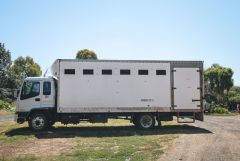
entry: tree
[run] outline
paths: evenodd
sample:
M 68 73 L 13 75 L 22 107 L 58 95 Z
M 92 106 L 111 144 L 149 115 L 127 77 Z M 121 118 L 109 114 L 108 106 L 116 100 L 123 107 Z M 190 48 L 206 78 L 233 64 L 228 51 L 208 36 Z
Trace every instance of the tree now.
M 234 87 L 230 88 L 228 95 L 229 99 L 233 101 L 233 102 L 240 103 L 240 87 L 236 86 L 232 86 Z
M 11 65 L 11 55 L 10 51 L 5 49 L 5 45 L 2 43 L 0 43 L 0 76 L 1 76 L 8 70 Z
M 11 64 L 11 54 L 9 50 L 6 50 L 4 44 L 0 43 L 0 88 L 4 88 L 5 87 L 6 77 L 6 73 L 9 68 L 10 68 Z
M 224 91 L 226 90 L 228 94 L 229 89 L 233 86 L 233 78 L 232 80 L 233 72 L 231 68 L 229 68 L 223 67 L 217 64 L 214 64 L 204 72 L 205 80 L 209 85 L 209 87 L 212 95 L 213 94 L 217 99 L 218 103 L 220 103 L 224 104 Z
M 7 72 L 9 69 L 11 65 L 11 54 L 9 50 L 5 49 L 5 45 L 2 43 L 0 43 L 0 99 L 2 99 L 7 100 L 11 95 L 11 89 L 8 88 L 8 79 Z
M 229 93 L 228 91 L 227 95 L 229 102 L 229 106 L 233 109 L 231 110 L 235 110 L 238 103 L 239 105 L 240 103 L 240 87 L 236 86 L 232 86 L 234 87 L 230 88 Z
M 12 88 L 19 88 L 22 80 L 23 79 L 27 77 L 34 77 L 41 76 L 42 72 L 40 66 L 36 63 L 34 62 L 33 58 L 32 58 L 28 56 L 24 58 L 25 57 L 19 56 L 13 63 L 13 64 L 8 72 L 9 79 L 11 80 L 10 82 L 12 83 Z M 13 82 L 11 82 L 12 80 Z
M 79 50 L 76 55 L 76 59 L 97 59 L 97 56 L 95 52 L 91 50 L 85 49 L 81 50 Z
M 33 76 L 40 76 L 41 74 L 41 70 L 40 66 L 36 63 L 34 62 L 33 58 L 27 56 L 26 58 L 19 56 L 14 62 L 12 66 L 11 58 L 11 54 L 9 50 L 6 50 L 4 44 L 0 43 L 0 99 L 11 102 L 13 98 L 12 93 L 13 89 L 18 89 L 20 86 L 23 78 Z

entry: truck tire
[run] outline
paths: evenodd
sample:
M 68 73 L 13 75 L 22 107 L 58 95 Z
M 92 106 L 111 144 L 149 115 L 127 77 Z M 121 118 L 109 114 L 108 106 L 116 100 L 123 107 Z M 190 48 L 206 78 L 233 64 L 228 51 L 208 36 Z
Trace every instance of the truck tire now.
M 149 114 L 141 114 L 137 116 L 136 119 L 136 124 L 137 128 L 144 129 L 150 129 L 154 127 L 155 125 L 155 117 L 153 115 Z
M 35 131 L 41 131 L 46 129 L 49 125 L 49 123 L 47 117 L 43 114 L 39 113 L 39 114 L 37 113 L 35 114 L 34 114 L 31 116 L 30 117 L 28 122 L 30 129 L 34 130 Z

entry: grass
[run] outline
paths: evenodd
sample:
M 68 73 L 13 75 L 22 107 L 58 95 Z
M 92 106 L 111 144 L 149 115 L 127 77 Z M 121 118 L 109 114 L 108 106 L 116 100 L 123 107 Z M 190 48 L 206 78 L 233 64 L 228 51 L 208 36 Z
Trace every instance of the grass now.
M 156 144 L 156 141 L 164 138 L 155 138 L 155 137 L 150 139 L 149 137 L 145 138 L 138 136 L 130 136 L 132 137 L 114 138 L 105 138 L 104 140 L 100 139 L 96 139 L 94 143 L 95 144 L 89 144 L 82 149 L 81 143 L 78 147 L 81 150 L 77 150 L 71 157 L 71 158 L 84 160 L 85 159 L 94 160 L 92 159 L 96 159 L 117 160 L 127 160 L 125 159 L 132 160 L 152 160 L 156 159 L 163 153 L 162 146 L 158 144 Z M 153 148 L 154 148 L 156 147 L 158 151 L 157 155 L 153 155 Z M 94 147 L 94 149 L 91 148 Z
M 176 137 L 172 135 L 160 136 L 154 135 L 156 136 L 147 135 L 149 136 L 141 136 L 135 135 L 137 136 L 112 137 L 100 138 L 89 138 L 85 139 L 77 138 L 76 141 L 78 144 L 74 153 L 73 153 L 60 158 L 64 160 L 113 160 L 117 161 L 128 160 L 136 161 L 145 160 L 155 160 L 159 159 L 160 155 L 163 154 L 163 150 L 164 144 Z
M 26 127 L 26 124 L 21 125 L 17 124 L 14 122 L 3 122 L 5 123 L 0 123 L 0 145 L 3 144 L 14 143 L 19 142 L 23 142 L 28 139 L 33 138 L 34 138 L 34 135 L 31 135 L 29 132 L 29 135 L 15 135 L 10 137 L 6 135 L 6 133 L 14 129 L 25 127 Z
M 162 122 L 163 127 L 159 127 L 149 130 L 139 130 L 132 126 L 132 124 L 127 120 L 109 120 L 109 123 L 105 124 L 101 123 L 92 124 L 88 123 L 82 123 L 79 125 L 64 125 L 57 123 L 52 130 L 44 132 L 33 132 L 28 129 L 26 124 L 21 125 L 11 122 L 0 124 L 0 150 L 6 148 L 12 147 L 19 148 L 29 148 L 29 146 L 35 146 L 39 148 L 39 152 L 48 146 L 42 147 L 38 144 L 45 140 L 49 140 L 49 145 L 53 146 L 53 149 L 57 151 L 58 149 L 63 147 L 67 144 L 73 144 L 72 148 L 66 153 L 63 151 L 56 155 L 52 155 L 50 150 L 39 155 L 36 154 L 36 150 L 34 153 L 28 152 L 19 155 L 6 151 L 7 154 L 0 154 L 0 160 L 22 160 L 26 161 L 39 160 L 49 160 L 56 161 L 60 160 L 65 161 L 73 161 L 77 160 L 90 161 L 120 161 L 124 160 L 139 161 L 158 160 L 163 153 L 167 150 L 172 140 L 182 133 L 204 133 L 209 131 L 192 126 L 182 125 L 176 125 L 176 122 Z M 54 147 L 55 140 L 60 140 L 61 145 L 59 143 Z M 33 142 L 36 141 L 36 144 L 31 144 L 28 142 Z

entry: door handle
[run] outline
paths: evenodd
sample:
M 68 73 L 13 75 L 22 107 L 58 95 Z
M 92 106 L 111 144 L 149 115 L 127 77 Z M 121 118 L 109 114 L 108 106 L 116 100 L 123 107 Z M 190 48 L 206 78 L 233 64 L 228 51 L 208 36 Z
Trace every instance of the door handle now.
M 35 98 L 35 101 L 40 101 L 40 98 Z

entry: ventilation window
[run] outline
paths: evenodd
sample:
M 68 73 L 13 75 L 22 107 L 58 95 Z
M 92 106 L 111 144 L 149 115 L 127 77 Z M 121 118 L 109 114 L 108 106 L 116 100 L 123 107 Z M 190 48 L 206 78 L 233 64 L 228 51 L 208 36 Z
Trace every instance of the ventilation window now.
M 120 75 L 130 75 L 130 70 L 122 69 L 120 71 Z
M 166 70 L 156 70 L 156 75 L 166 75 Z
M 112 70 L 108 69 L 103 69 L 102 71 L 102 75 L 112 75 Z
M 83 69 L 83 75 L 93 75 L 94 73 L 93 69 Z
M 138 70 L 138 75 L 148 75 L 148 70 Z
M 75 69 L 65 69 L 64 72 L 64 74 L 75 74 Z

